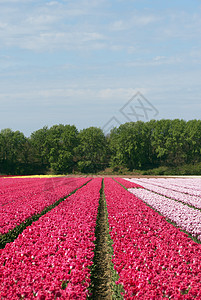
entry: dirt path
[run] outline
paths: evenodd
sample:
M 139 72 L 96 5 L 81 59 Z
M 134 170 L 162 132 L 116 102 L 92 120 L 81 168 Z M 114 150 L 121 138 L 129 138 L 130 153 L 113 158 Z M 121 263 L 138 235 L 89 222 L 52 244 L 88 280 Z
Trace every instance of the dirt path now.
M 112 299 L 112 278 L 111 261 L 111 257 L 109 244 L 108 237 L 108 224 L 106 207 L 103 192 L 103 186 L 100 194 L 100 198 L 99 207 L 97 220 L 96 233 L 96 241 L 94 261 L 91 279 L 92 283 L 91 288 L 92 286 L 92 299 L 105 299 L 107 300 Z

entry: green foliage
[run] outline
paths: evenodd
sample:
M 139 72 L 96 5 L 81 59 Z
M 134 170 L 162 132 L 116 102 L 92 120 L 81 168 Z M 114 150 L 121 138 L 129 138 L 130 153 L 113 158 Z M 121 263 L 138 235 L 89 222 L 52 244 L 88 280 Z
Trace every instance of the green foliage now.
M 92 161 L 78 161 L 77 166 L 78 171 L 80 171 L 82 173 L 94 173 L 96 170 L 94 165 Z
M 161 120 L 152 120 L 146 123 L 141 121 L 125 123 L 114 129 L 106 136 L 100 128 L 94 127 L 89 127 L 78 132 L 77 128 L 73 125 L 55 125 L 50 128 L 46 126 L 32 133 L 30 137 L 26 138 L 23 133 L 9 129 L 4 129 L 0 131 L 0 172 L 4 174 L 27 174 L 46 173 L 51 171 L 56 174 L 62 174 L 78 172 L 87 173 L 95 173 L 100 172 L 106 169 L 117 174 L 121 174 L 133 172 L 138 173 L 161 175 L 176 174 L 200 174 L 201 152 L 201 120 L 191 120 L 187 122 L 179 119 L 170 120 L 163 119 Z
M 180 164 L 184 163 L 185 159 L 185 153 L 183 150 L 185 138 L 185 134 L 184 130 L 187 123 L 183 120 L 176 119 L 174 120 L 166 120 L 162 119 L 154 123 L 152 127 L 151 138 L 151 147 L 157 158 L 159 164 L 163 164 L 170 165 Z
M 12 131 L 12 130 L 8 128 L 0 131 L 0 158 L 1 172 L 5 172 L 6 174 L 10 174 L 12 173 L 17 174 L 19 170 L 20 163 L 21 163 L 24 157 L 25 153 L 27 139 L 25 138 L 24 134 L 19 131 Z
M 69 281 L 68 280 L 63 280 L 65 281 L 62 281 L 61 287 L 64 291 L 68 285 Z
M 107 142 L 106 138 L 103 133 L 103 131 L 99 128 L 93 127 L 89 127 L 89 128 L 81 130 L 78 135 L 78 146 L 75 151 L 78 163 L 77 166 L 79 171 L 80 171 L 84 173 L 94 173 L 104 168 L 105 166 L 105 160 L 107 153 Z
M 160 166 L 160 167 L 147 170 L 139 172 L 143 175 L 156 175 L 154 176 L 163 175 L 185 175 L 201 175 L 201 161 L 200 163 L 192 164 L 186 164 L 178 166 L 173 166 L 175 167 L 169 166 Z
M 45 164 L 52 169 L 54 173 L 65 173 L 72 172 L 75 164 L 74 161 L 74 149 L 77 145 L 78 140 L 77 139 L 78 132 L 75 126 L 59 124 L 52 126 L 49 130 L 46 126 L 32 134 L 30 140 L 33 148 L 35 160 L 41 164 Z
M 119 168 L 119 166 L 126 166 L 130 171 L 137 170 L 145 170 L 144 173 L 158 174 L 162 175 L 169 172 L 166 170 L 174 169 L 174 167 L 192 163 L 197 163 L 201 161 L 201 121 L 199 120 L 186 121 L 177 119 L 173 120 L 167 120 L 163 119 L 158 121 L 152 120 L 146 123 L 139 121 L 134 123 L 132 122 L 124 124 L 119 127 L 112 130 L 109 137 L 109 143 L 111 154 L 110 165 L 115 170 Z
M 133 123 L 135 122 L 126 123 L 122 125 L 117 129 L 112 130 L 110 137 L 109 143 L 112 155 L 110 164 L 112 167 L 123 166 L 127 167 L 129 170 L 133 170 L 135 168 L 140 168 L 144 166 L 149 160 L 149 153 L 150 149 L 149 145 L 150 133 L 147 124 L 140 121 Z
M 185 151 L 186 157 L 186 163 L 195 163 L 200 161 L 201 153 L 201 120 L 191 120 L 187 122 L 184 131 L 184 139 L 183 144 L 184 142 L 184 146 L 183 150 Z
M 68 172 L 72 172 L 73 166 L 74 166 L 73 159 L 73 154 L 67 151 L 63 150 L 60 150 L 58 151 L 58 155 L 55 160 L 54 157 L 55 156 L 50 156 L 50 158 L 49 160 L 51 164 L 51 168 L 53 169 L 56 174 L 64 174 Z
M 78 132 L 75 126 L 68 125 L 64 125 L 60 124 L 61 125 L 55 125 L 50 128 L 48 132 L 46 141 L 46 145 L 48 145 L 49 152 L 48 153 L 49 162 L 51 167 L 55 173 L 67 173 L 72 172 L 74 165 L 74 148 L 77 146 L 78 140 L 77 138 Z
M 33 156 L 35 160 L 36 161 L 41 163 L 41 164 L 45 163 L 48 164 L 48 158 L 49 148 L 47 142 L 48 131 L 49 131 L 47 126 L 44 126 L 43 128 L 36 131 L 32 133 L 30 139 L 31 147 L 33 152 Z

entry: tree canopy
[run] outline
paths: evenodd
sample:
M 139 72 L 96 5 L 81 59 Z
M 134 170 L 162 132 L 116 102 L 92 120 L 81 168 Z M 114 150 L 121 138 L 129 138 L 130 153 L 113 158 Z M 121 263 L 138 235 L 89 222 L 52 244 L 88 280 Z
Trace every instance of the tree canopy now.
M 101 129 L 96 127 L 90 127 L 79 131 L 74 125 L 55 125 L 49 128 L 46 126 L 32 133 L 30 137 L 26 137 L 21 131 L 13 131 L 8 128 L 0 130 L 0 174 L 26 174 L 43 173 L 49 171 L 56 173 L 64 174 L 76 172 L 91 173 L 95 173 L 108 167 L 117 168 L 124 167 L 131 171 L 137 169 L 144 169 L 162 166 L 179 166 L 185 164 L 195 164 L 201 162 L 201 120 L 192 120 L 188 121 L 177 119 L 172 120 L 168 119 L 152 120 L 148 122 L 136 121 L 138 122 L 129 122 L 121 125 L 117 128 L 113 128 L 106 137 Z

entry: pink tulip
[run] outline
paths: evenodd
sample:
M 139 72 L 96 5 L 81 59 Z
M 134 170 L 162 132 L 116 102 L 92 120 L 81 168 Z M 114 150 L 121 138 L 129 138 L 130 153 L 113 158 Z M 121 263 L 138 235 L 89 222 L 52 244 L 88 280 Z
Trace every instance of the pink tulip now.
M 0 291 L 1 299 L 8 299 L 8 295 L 12 295 L 11 299 L 15 300 L 24 297 L 28 299 L 85 299 L 89 295 L 88 288 L 90 284 L 90 271 L 89 266 L 92 265 L 95 235 L 96 220 L 101 186 L 101 178 L 94 179 L 45 215 L 24 230 L 13 243 L 7 244 L 5 248 L 0 251 Z
M 113 243 L 114 254 L 113 259 L 114 267 L 118 272 L 119 278 L 118 283 L 122 284 L 125 291 L 124 295 L 124 299 L 164 299 L 164 297 L 168 297 L 172 299 L 193 299 L 196 291 L 201 291 L 201 284 L 200 280 L 201 270 L 200 263 L 201 249 L 201 245 L 194 242 L 184 233 L 169 223 L 161 216 L 149 207 L 142 201 L 124 189 L 113 180 L 107 177 L 104 182 L 105 184 L 105 193 L 108 211 L 109 226 L 111 230 L 110 233 Z M 200 299 L 197 293 L 196 298 Z

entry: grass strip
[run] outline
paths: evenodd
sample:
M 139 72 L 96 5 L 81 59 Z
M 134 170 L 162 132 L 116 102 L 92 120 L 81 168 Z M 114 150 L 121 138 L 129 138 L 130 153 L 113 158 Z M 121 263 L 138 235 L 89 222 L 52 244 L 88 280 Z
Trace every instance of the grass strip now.
M 112 289 L 113 293 L 112 295 L 112 299 L 123 299 L 122 293 L 124 294 L 125 292 L 122 285 L 121 284 L 117 284 L 115 283 L 119 280 L 119 276 L 118 273 L 114 270 L 114 266 L 111 259 L 110 267 L 111 267 L 112 279 Z M 110 258 L 112 259 L 113 255 L 114 255 L 114 251 L 112 245 L 113 245 L 113 241 L 109 233 L 110 232 L 109 228 L 108 215 L 107 205 L 106 198 L 104 192 L 104 180 L 103 183 L 103 192 L 102 196 L 104 199 L 105 208 L 107 224 L 107 230 L 108 242 L 110 254 Z
M 129 190 L 122 184 L 113 178 L 112 179 L 121 186 L 127 191 Z
M 45 215 L 46 213 L 50 211 L 57 206 L 63 201 L 65 200 L 72 195 L 79 189 L 80 189 L 91 181 L 93 179 L 91 179 L 79 187 L 74 190 L 66 196 L 61 198 L 51 205 L 42 210 L 42 212 L 27 219 L 25 221 L 18 225 L 7 233 L 2 235 L 0 235 L 0 249 L 1 249 L 5 248 L 6 244 L 12 242 L 29 226 L 34 222 L 38 220 L 41 216 Z
M 96 239 L 95 242 L 95 246 L 93 264 L 91 268 L 91 285 L 89 289 L 91 296 L 89 299 L 104 299 L 108 300 L 117 299 L 123 299 L 120 293 L 121 291 L 115 283 L 118 279 L 118 275 L 115 271 L 112 261 L 113 250 L 112 245 L 113 243 L 109 234 L 109 229 L 108 216 L 106 202 L 104 192 L 104 180 L 102 180 L 102 187 L 101 185 L 99 204 L 97 218 L 95 234 Z

